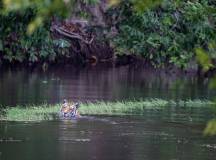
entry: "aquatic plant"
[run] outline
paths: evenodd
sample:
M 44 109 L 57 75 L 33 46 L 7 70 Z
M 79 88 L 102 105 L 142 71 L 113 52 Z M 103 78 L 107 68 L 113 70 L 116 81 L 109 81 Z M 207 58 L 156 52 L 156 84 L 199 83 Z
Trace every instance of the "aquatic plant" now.
M 147 109 L 161 109 L 166 106 L 167 106 L 169 102 L 165 100 L 157 99 L 152 99 L 148 100 L 130 101 L 126 101 L 108 102 L 101 102 L 91 103 L 82 104 L 79 110 L 80 110 L 81 114 L 91 114 L 89 115 L 96 114 L 113 115 L 136 114 L 142 114 L 143 111 Z
M 52 105 L 42 104 L 44 105 L 36 106 L 37 105 L 30 106 L 26 106 L 24 107 L 18 106 L 5 109 L 5 115 L 3 119 L 5 120 L 12 121 L 36 121 L 47 120 L 51 120 L 55 119 L 60 108 L 60 105 Z
M 210 101 L 199 100 L 175 101 L 169 100 L 171 101 L 160 99 L 149 99 L 147 100 L 122 101 L 110 102 L 99 101 L 94 103 L 93 102 L 83 103 L 80 104 L 79 112 L 83 115 L 142 115 L 145 111 L 150 110 L 160 111 L 170 106 L 179 107 L 203 107 L 215 105 L 216 104 Z M 37 105 L 29 106 L 21 107 L 23 106 L 10 107 L 6 108 L 4 112 L 5 112 L 4 116 L 1 116 L 1 120 L 14 121 L 34 121 L 51 120 L 58 119 L 58 113 L 60 109 L 61 104 L 51 105 L 44 104 L 42 105 Z

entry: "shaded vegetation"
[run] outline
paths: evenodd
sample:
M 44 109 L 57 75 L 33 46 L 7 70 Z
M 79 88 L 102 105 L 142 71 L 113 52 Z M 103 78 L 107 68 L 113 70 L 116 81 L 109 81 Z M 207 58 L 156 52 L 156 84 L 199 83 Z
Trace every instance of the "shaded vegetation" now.
M 44 64 L 53 62 L 57 62 L 59 60 L 68 58 L 70 43 L 62 38 L 55 39 L 50 32 L 50 28 L 53 17 L 59 17 L 60 19 L 66 17 L 71 10 L 73 5 L 75 5 L 75 1 L 70 1 L 70 3 L 66 4 L 61 0 L 56 0 L 52 2 L 42 1 L 22 1 L 18 0 L 12 1 L 0 0 L 0 30 L 1 34 L 0 39 L 0 64 L 4 62 L 12 64 L 15 63 L 39 63 Z M 84 0 L 79 3 L 93 4 L 97 3 L 97 0 Z
M 142 56 L 146 60 L 150 62 L 156 67 L 168 64 L 172 64 L 182 68 L 193 67 L 197 69 L 195 58 L 195 48 L 202 48 L 208 50 L 208 56 L 214 60 L 216 56 L 215 51 L 216 32 L 215 29 L 216 17 L 215 4 L 212 0 L 192 1 L 166 0 L 128 0 L 124 1 L 114 0 L 109 0 L 111 8 L 105 13 L 108 19 L 112 19 L 110 23 L 110 29 L 117 28 L 118 33 L 115 38 L 109 39 L 112 42 L 117 54 L 134 54 Z M 52 17 L 68 17 L 72 10 L 77 14 L 84 15 L 89 14 L 82 11 L 77 11 L 75 7 L 77 2 L 73 0 L 70 1 L 56 0 L 48 2 L 44 1 L 31 1 L 17 0 L 13 1 L 1 0 L 0 10 L 1 8 L 0 18 L 1 22 L 0 30 L 1 34 L 0 43 L 0 61 L 6 61 L 10 63 L 17 62 L 27 62 L 34 63 L 55 62 L 62 58 L 67 60 L 70 44 L 66 41 L 61 39 L 54 41 L 49 32 Z M 99 0 L 81 0 L 82 5 L 91 5 L 99 3 Z
M 109 11 L 120 18 L 118 23 L 119 33 L 114 41 L 117 47 L 116 52 L 120 54 L 124 53 L 140 55 L 156 66 L 162 66 L 170 63 L 183 68 L 190 67 L 190 62 L 194 60 L 196 55 L 194 49 L 199 47 L 213 50 L 212 44 L 209 48 L 209 43 L 213 44 L 216 40 L 216 32 L 215 27 L 216 19 L 215 4 L 211 0 L 203 1 L 188 1 L 166 0 L 152 9 L 148 9 L 143 12 L 135 12 L 132 6 L 133 4 L 129 1 L 122 1 L 116 8 Z M 215 52 L 211 52 L 210 57 L 215 59 Z
M 0 14 L 0 19 L 1 23 L 0 30 L 1 34 L 0 41 L 0 61 L 4 61 L 10 63 L 21 62 L 19 63 L 26 62 L 33 63 L 40 62 L 42 63 L 48 61 L 55 61 L 58 53 L 53 50 L 58 47 L 52 39 L 49 30 L 49 24 L 48 20 L 44 26 L 37 27 L 37 30 L 30 35 L 26 35 L 26 29 L 28 25 L 35 16 L 35 9 L 29 8 L 24 10 L 19 12 L 13 11 L 7 14 Z

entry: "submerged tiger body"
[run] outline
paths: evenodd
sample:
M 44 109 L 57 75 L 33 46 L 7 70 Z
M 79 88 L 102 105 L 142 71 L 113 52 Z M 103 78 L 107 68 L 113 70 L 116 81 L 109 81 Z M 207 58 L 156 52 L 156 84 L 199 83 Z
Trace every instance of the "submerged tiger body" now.
M 64 119 L 79 118 L 80 116 L 80 115 L 78 111 L 79 105 L 79 103 L 68 103 L 65 99 L 61 107 L 60 112 L 60 117 Z

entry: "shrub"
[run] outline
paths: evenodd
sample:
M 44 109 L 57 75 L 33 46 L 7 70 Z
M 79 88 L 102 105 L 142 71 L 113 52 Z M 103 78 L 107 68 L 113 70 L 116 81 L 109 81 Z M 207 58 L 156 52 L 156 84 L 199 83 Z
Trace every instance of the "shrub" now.
M 215 25 L 216 19 L 215 8 L 215 4 L 212 0 L 204 1 L 186 1 L 164 0 L 161 4 L 152 9 L 147 10 L 144 12 L 134 12 L 129 1 L 123 1 L 118 9 L 109 11 L 113 14 L 116 14 L 122 18 L 118 23 L 119 33 L 114 42 L 114 43 L 117 48 L 115 52 L 119 54 L 124 53 L 137 54 L 142 56 L 154 65 L 159 66 L 168 63 L 176 64 L 176 66 L 186 68 L 191 60 L 195 57 L 195 53 L 194 49 L 198 47 L 207 48 L 209 43 L 216 41 L 216 34 Z

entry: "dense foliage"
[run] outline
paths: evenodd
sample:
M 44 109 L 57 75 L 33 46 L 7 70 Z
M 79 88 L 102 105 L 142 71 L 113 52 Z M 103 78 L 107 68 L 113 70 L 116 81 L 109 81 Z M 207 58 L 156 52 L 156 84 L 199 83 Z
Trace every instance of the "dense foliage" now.
M 21 12 L 11 12 L 5 15 L 0 15 L 1 26 L 0 29 L 1 34 L 0 41 L 0 50 L 2 53 L 1 58 L 10 62 L 16 61 L 23 62 L 23 61 L 36 62 L 41 58 L 44 59 L 48 57 L 46 56 L 52 56 L 48 53 L 53 53 L 51 40 L 49 35 L 48 28 L 44 27 L 41 27 L 36 30 L 32 35 L 27 35 L 26 32 L 26 28 L 28 24 L 32 19 L 34 16 L 34 10 L 29 8 Z
M 119 34 L 114 41 L 117 48 L 118 53 L 130 53 L 141 55 L 147 60 L 152 62 L 153 65 L 160 66 L 169 63 L 175 64 L 176 66 L 186 68 L 191 60 L 195 57 L 195 48 L 199 48 L 210 49 L 209 44 L 212 46 L 216 41 L 216 33 L 215 26 L 216 22 L 215 5 L 214 1 L 209 0 L 197 1 L 199 0 L 191 1 L 164 0 L 161 4 L 151 9 L 144 12 L 134 12 L 134 10 L 131 6 L 132 4 L 128 1 L 121 2 L 119 6 L 111 11 L 114 14 L 121 16 L 119 23 L 118 21 Z M 215 59 L 215 52 L 211 52 L 210 56 Z
M 38 62 L 42 63 L 47 62 L 53 62 L 62 57 L 64 58 L 68 57 L 69 48 L 70 44 L 66 41 L 62 39 L 56 40 L 52 38 L 50 31 L 50 26 L 53 16 L 63 17 L 68 14 L 72 5 L 75 5 L 75 1 L 70 1 L 70 5 L 66 4 L 63 0 L 46 1 L 40 0 L 32 1 L 18 0 L 10 1 L 4 0 L 0 0 L 0 34 L 1 32 L 0 41 L 0 62 L 6 62 L 10 63 L 19 62 L 37 63 Z M 94 4 L 98 2 L 98 0 L 82 0 L 81 2 L 85 4 Z

